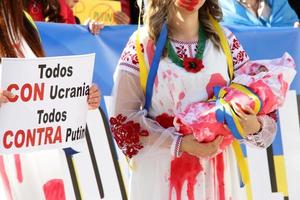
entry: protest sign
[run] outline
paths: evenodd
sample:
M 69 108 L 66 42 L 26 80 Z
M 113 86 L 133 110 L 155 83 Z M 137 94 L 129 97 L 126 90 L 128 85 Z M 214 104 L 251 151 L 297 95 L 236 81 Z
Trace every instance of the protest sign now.
M 2 73 L 1 88 L 12 92 L 15 96 L 9 99 L 9 103 L 3 104 L 0 110 L 0 153 L 18 153 L 31 150 L 50 149 L 54 148 L 59 149 L 68 147 L 74 142 L 79 141 L 85 137 L 86 117 L 88 108 L 87 99 L 91 85 L 95 55 L 90 53 L 89 55 L 58 57 L 25 59 L 15 58 L 2 58 Z
M 89 18 L 102 22 L 106 25 L 110 25 L 115 24 L 113 16 L 113 13 L 121 10 L 121 5 L 119 1 L 99 0 L 81 0 L 75 7 L 74 11 L 76 16 L 79 17 L 80 21 L 83 23 Z

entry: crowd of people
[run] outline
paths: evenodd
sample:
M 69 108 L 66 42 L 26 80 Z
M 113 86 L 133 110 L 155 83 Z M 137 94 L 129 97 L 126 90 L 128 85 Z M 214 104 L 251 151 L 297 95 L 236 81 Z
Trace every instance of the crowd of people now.
M 241 44 L 227 26 L 299 27 L 299 1 L 295 0 L 167 0 L 132 1 L 121 0 L 122 9 L 114 13 L 115 22 L 122 25 L 144 23 L 143 27 L 131 36 L 122 54 L 115 72 L 116 78 L 113 92 L 112 115 L 110 119 L 112 133 L 118 146 L 135 166 L 131 176 L 130 199 L 135 200 L 195 199 L 199 200 L 213 199 L 218 200 L 245 199 L 246 191 L 240 187 L 240 173 L 237 164 L 233 137 L 228 138 L 217 130 L 211 131 L 207 126 L 206 134 L 215 135 L 211 138 L 196 139 L 195 132 L 189 126 L 184 129 L 176 121 L 183 113 L 189 116 L 201 113 L 208 118 L 201 107 L 196 114 L 187 109 L 199 102 L 209 107 L 214 94 L 213 87 L 217 86 L 229 91 L 228 87 L 242 77 L 252 77 L 257 74 L 266 73 L 270 79 L 273 74 L 271 64 L 251 61 Z M 27 11 L 35 21 L 75 24 L 81 23 L 72 11 L 78 0 L 0 0 L 0 57 L 45 57 L 37 31 L 22 10 Z M 256 112 L 250 105 L 242 105 L 237 102 L 226 102 L 236 115 L 242 131 L 239 142 L 259 148 L 266 148 L 272 143 L 276 133 L 276 119 L 273 114 L 280 105 L 274 101 L 271 109 L 263 113 Z M 92 109 L 97 109 L 100 101 L 100 90 L 94 85 L 90 90 L 88 102 Z M 98 36 L 105 24 L 90 19 L 87 23 L 91 33 Z M 0 105 L 7 103 L 14 94 L 0 88 Z M 282 57 L 278 63 L 290 63 L 282 71 L 283 75 L 293 68 L 294 64 L 291 57 Z M 275 85 L 271 89 L 266 85 L 266 90 L 280 90 L 280 96 L 285 95 L 280 89 L 283 83 L 274 78 Z M 145 82 L 149 70 L 154 70 L 155 75 L 152 81 Z M 233 132 L 227 125 L 214 123 L 209 126 L 222 126 L 223 130 Z M 259 97 L 259 93 L 253 93 L 251 98 Z M 205 127 L 198 117 L 200 128 Z M 136 41 L 139 41 L 143 48 L 136 46 Z M 229 46 L 223 45 L 225 41 Z
M 269 0 L 221 0 L 219 1 L 223 16 L 222 20 L 224 25 L 230 25 L 261 26 L 270 27 L 293 26 L 298 26 L 300 11 L 300 3 L 295 0 L 285 0 L 281 1 Z M 80 24 L 79 18 L 75 16 L 72 9 L 80 1 L 74 0 L 24 0 L 27 10 L 35 21 L 40 21 L 55 22 L 73 24 Z M 130 1 L 128 0 L 120 0 L 122 10 L 114 12 L 114 17 L 115 23 L 119 25 L 134 24 L 138 24 L 140 13 L 145 8 L 144 4 L 139 7 L 137 0 Z M 98 31 L 91 31 L 97 33 L 103 28 L 104 23 L 92 21 L 97 25 L 94 29 Z M 141 16 L 141 24 L 143 20 Z M 140 2 L 143 4 L 144 1 Z

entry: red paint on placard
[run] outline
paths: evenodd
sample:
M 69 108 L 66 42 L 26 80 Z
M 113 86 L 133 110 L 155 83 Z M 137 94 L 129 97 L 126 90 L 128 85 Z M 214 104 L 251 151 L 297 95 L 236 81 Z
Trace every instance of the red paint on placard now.
M 19 154 L 15 154 L 14 156 L 15 162 L 16 172 L 18 181 L 20 182 L 18 183 L 22 183 L 23 181 L 22 167 L 21 163 L 20 156 Z
M 8 200 L 12 200 L 13 199 L 12 197 L 12 193 L 8 177 L 6 172 L 4 163 L 3 156 L 0 156 L 0 174 L 5 188 L 5 192 L 6 190 Z
M 66 200 L 65 192 L 64 188 L 64 184 L 62 179 L 53 179 L 47 182 L 43 185 L 43 189 L 45 197 L 46 200 Z

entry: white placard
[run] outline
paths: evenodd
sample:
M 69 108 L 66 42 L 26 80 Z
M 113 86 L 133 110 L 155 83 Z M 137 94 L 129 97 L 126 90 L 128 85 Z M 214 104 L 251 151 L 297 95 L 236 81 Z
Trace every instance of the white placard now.
M 7 103 L 3 105 L 0 110 L 0 153 L 16 153 L 37 150 L 69 147 L 84 138 L 85 132 L 87 109 L 87 98 L 92 79 L 95 56 L 95 54 L 87 55 L 25 59 L 15 58 L 2 58 L 2 72 L 1 89 L 11 91 L 15 96 Z

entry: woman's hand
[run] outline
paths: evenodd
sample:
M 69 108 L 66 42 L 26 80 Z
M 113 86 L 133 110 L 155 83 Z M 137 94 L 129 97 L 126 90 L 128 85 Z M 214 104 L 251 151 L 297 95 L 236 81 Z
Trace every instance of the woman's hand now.
M 15 97 L 13 96 L 15 95 L 10 92 L 5 90 L 0 90 L 0 108 L 3 103 L 7 103 L 9 100 L 7 99 L 12 98 Z
M 7 99 L 12 98 L 15 96 L 13 93 L 12 93 L 6 90 L 0 90 L 0 108 L 1 106 L 1 105 L 8 102 L 9 100 Z
M 94 35 L 98 35 L 100 33 L 100 29 L 101 31 L 104 27 L 104 24 L 100 22 L 93 20 L 89 19 L 84 23 L 89 26 L 88 27 L 88 28 L 90 32 Z
M 97 109 L 99 107 L 101 98 L 101 92 L 95 84 L 93 84 L 90 88 L 89 90 L 88 101 L 89 108 L 90 110 L 93 109 Z
M 261 125 L 256 115 L 252 109 L 248 106 L 243 107 L 242 109 L 235 103 L 231 103 L 231 105 L 238 117 L 241 125 L 244 131 L 245 135 L 245 136 L 259 132 L 261 128 Z
M 182 152 L 186 152 L 197 157 L 206 158 L 212 157 L 216 155 L 219 151 L 220 149 L 220 145 L 223 139 L 223 136 L 219 135 L 216 139 L 211 142 L 205 143 L 200 143 L 195 139 L 193 135 L 187 135 L 182 138 L 182 142 L 180 147 L 180 151 Z

